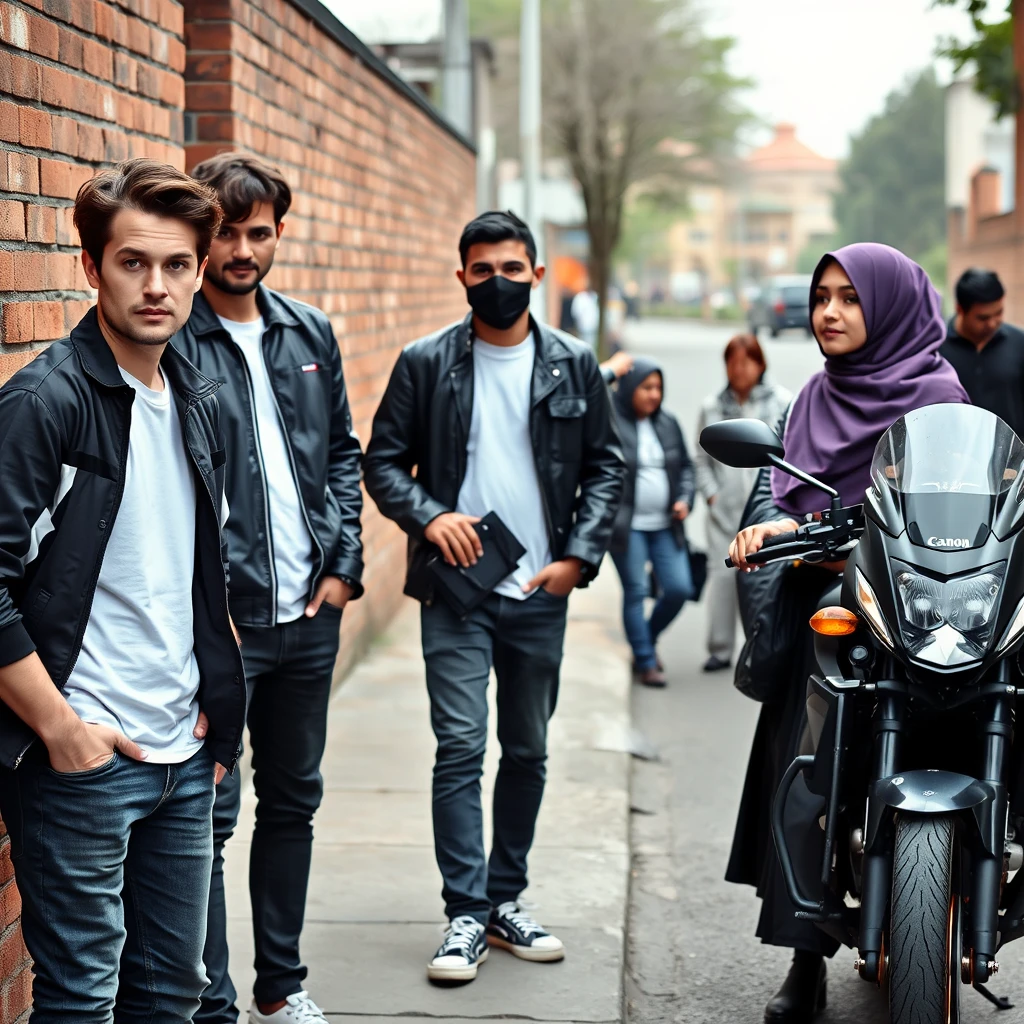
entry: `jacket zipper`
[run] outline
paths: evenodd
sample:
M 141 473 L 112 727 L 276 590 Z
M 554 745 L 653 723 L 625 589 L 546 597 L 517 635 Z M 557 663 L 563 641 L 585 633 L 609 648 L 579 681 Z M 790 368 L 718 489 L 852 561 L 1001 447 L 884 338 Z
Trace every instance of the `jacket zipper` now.
M 233 338 L 231 343 L 235 346 L 246 380 L 250 414 L 256 445 L 256 457 L 259 468 L 262 488 L 271 580 L 272 619 L 271 626 L 276 625 L 278 613 L 278 585 L 275 565 L 273 535 L 270 514 L 269 494 L 260 438 L 258 421 L 251 375 L 245 356 Z M 262 340 L 261 342 L 261 359 L 262 357 Z
M 309 595 L 308 600 L 312 601 L 315 594 L 315 587 L 326 564 L 326 554 L 312 526 L 303 498 L 296 471 L 294 455 L 289 434 L 286 428 L 273 378 L 263 354 L 263 342 L 261 338 L 260 355 L 269 383 L 282 434 L 284 438 L 289 460 L 290 469 L 301 511 L 309 534 L 318 552 L 319 564 L 310 581 Z
M 131 421 L 131 402 L 127 409 L 125 439 L 119 461 L 119 476 L 113 504 L 96 563 L 95 570 L 91 579 L 88 591 L 88 605 L 83 609 L 71 654 L 67 663 L 67 667 L 57 688 L 62 695 L 67 681 L 80 654 L 85 632 L 90 616 L 92 604 L 106 549 L 123 496 L 126 480 L 126 469 L 129 449 Z M 17 769 L 34 741 L 27 743 L 13 762 L 13 769 Z M 134 403 L 134 390 L 131 397 Z

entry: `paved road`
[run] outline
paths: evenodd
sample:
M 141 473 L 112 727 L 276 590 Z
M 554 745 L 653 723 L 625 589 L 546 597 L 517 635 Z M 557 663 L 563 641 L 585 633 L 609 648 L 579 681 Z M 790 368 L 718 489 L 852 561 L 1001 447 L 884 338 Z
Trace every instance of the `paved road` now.
M 729 675 L 703 676 L 698 669 L 705 656 L 703 608 L 688 607 L 661 645 L 671 684 L 666 692 L 633 689 L 633 721 L 661 752 L 657 762 L 635 761 L 632 799 L 633 877 L 628 952 L 627 996 L 630 1021 L 735 1024 L 760 1021 L 764 1006 L 786 970 L 786 952 L 762 946 L 753 937 L 758 905 L 752 891 L 722 882 L 741 784 L 758 708 L 733 690 Z M 679 415 L 692 446 L 698 401 L 724 383 L 721 352 L 731 330 L 694 324 L 648 321 L 630 325 L 630 349 L 661 359 L 666 374 L 666 403 Z M 882 999 L 853 973 L 854 952 L 843 948 L 830 966 L 830 1006 L 821 1024 L 881 1024 L 888 1019 Z M 965 993 L 965 1022 L 1020 1020 L 1024 1003 L 1024 942 L 1001 953 L 1002 972 L 993 988 L 1016 999 L 1018 1010 L 997 1016 L 976 994 Z M 764 344 L 771 371 L 779 382 L 794 389 L 821 364 L 815 345 L 797 332 Z M 700 507 L 691 536 L 703 539 Z

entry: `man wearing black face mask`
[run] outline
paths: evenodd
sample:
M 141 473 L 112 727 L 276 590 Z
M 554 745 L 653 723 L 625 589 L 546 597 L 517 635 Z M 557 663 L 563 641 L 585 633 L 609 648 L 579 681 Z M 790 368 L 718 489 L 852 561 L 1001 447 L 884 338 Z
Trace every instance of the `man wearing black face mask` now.
M 422 601 L 422 633 L 432 724 L 438 741 L 433 787 L 435 848 L 450 925 L 443 943 L 428 966 L 428 977 L 438 981 L 472 981 L 491 944 L 532 962 L 563 958 L 563 946 L 518 906 L 544 786 L 547 723 L 555 707 L 569 592 L 594 578 L 609 542 L 622 487 L 624 465 L 612 419 L 607 390 L 592 350 L 577 341 L 532 320 L 529 296 L 544 275 L 529 228 L 511 213 L 490 212 L 467 224 L 460 242 L 462 269 L 458 272 L 472 310 L 463 322 L 409 345 L 400 356 L 376 417 L 364 464 L 366 488 L 383 513 L 410 534 L 410 560 L 405 593 Z M 526 550 L 516 569 L 464 618 L 447 604 L 426 564 L 433 556 L 468 569 L 484 554 L 474 523 L 493 511 Z M 493 848 L 488 862 L 484 851 L 480 786 L 487 728 L 487 684 L 492 666 L 497 677 L 498 733 L 503 752 L 495 785 Z

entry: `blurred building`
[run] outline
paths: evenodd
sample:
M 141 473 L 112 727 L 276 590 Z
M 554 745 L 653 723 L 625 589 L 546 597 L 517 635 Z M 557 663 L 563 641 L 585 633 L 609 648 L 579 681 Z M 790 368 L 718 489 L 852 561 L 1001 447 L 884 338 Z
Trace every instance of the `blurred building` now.
M 824 244 L 835 230 L 832 208 L 833 195 L 839 188 L 837 162 L 815 153 L 797 138 L 795 125 L 780 122 L 771 141 L 747 155 L 737 166 L 731 182 L 695 185 L 690 192 L 690 216 L 674 224 L 669 233 L 668 281 L 656 282 L 680 301 L 690 301 L 718 290 L 754 284 L 769 276 L 796 272 L 801 253 L 817 244 Z
M 979 266 L 997 271 L 1007 289 L 1006 306 L 1007 319 L 1019 323 L 1024 322 L 1024 174 L 1017 171 L 1024 157 L 1024 108 L 1014 117 L 996 121 L 992 104 L 975 92 L 970 79 L 951 83 L 946 94 L 946 194 L 948 251 L 947 294 L 952 296 L 957 277 L 968 267 Z M 1017 72 L 1024 70 L 1024 20 L 1015 19 Z

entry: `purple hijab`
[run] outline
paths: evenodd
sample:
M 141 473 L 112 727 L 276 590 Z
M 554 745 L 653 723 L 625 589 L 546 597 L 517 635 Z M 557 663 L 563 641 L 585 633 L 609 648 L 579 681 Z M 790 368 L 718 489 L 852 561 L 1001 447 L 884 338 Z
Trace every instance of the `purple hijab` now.
M 953 367 L 937 352 L 946 335 L 939 297 L 923 269 L 896 249 L 878 243 L 857 243 L 824 255 L 814 274 L 809 297 L 813 314 L 817 284 L 831 260 L 838 262 L 855 288 L 863 310 L 867 331 L 867 344 L 858 351 L 838 357 L 826 357 L 825 368 L 811 378 L 797 396 L 791 408 L 785 432 L 786 460 L 837 489 L 845 506 L 860 502 L 869 483 L 871 458 L 879 438 L 897 419 L 909 412 L 934 403 L 970 403 Z M 774 468 L 770 478 L 775 504 L 787 514 L 798 517 L 820 510 L 827 501 L 820 492 Z

